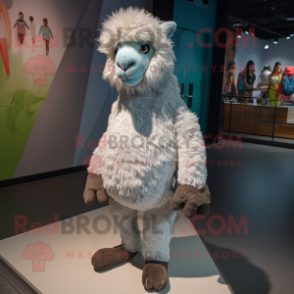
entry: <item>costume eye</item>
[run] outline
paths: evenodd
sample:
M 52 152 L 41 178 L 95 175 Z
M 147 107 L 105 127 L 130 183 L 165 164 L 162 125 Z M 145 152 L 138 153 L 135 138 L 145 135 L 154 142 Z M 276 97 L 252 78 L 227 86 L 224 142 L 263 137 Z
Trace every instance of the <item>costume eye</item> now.
M 145 44 L 140 47 L 140 52 L 145 53 L 143 54 L 147 54 L 150 50 L 150 46 L 147 44 Z

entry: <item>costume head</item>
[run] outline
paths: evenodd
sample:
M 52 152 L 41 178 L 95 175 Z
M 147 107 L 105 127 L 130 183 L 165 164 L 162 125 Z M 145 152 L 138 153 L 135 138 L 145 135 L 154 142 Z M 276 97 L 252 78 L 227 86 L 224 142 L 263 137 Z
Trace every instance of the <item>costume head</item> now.
M 167 72 L 173 72 L 175 56 L 173 51 L 171 38 L 176 29 L 176 23 L 172 21 L 168 22 L 162 22 L 147 11 L 131 7 L 127 9 L 121 9 L 110 16 L 102 25 L 100 36 L 96 40 L 98 44 L 98 51 L 107 55 L 106 65 L 103 74 L 103 78 L 109 81 L 112 86 L 116 86 L 118 90 L 124 89 L 130 93 L 142 93 L 148 88 L 156 88 L 166 76 Z

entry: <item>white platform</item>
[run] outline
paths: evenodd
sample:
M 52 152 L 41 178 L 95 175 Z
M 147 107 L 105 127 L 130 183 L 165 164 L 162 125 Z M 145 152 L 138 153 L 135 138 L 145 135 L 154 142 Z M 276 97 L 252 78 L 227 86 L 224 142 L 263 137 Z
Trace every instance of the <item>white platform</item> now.
M 0 254 L 9 262 L 42 293 L 47 294 L 67 293 L 74 294 L 89 294 L 106 293 L 133 294 L 146 293 L 141 282 L 142 269 L 144 262 L 141 257 L 135 258 L 131 262 L 102 273 L 98 273 L 94 271 L 90 261 L 91 255 L 101 248 L 115 246 L 120 244 L 120 237 L 107 207 L 70 219 L 72 232 L 67 234 L 61 229 L 67 221 L 63 221 L 52 226 L 48 226 L 0 241 Z M 191 230 L 190 223 L 180 212 L 177 219 L 171 244 L 172 258 L 169 264 L 169 283 L 166 289 L 158 293 L 177 293 L 226 294 L 231 292 L 221 276 L 200 238 Z M 38 241 L 50 245 L 54 255 L 54 259 L 45 263 L 44 271 L 33 270 L 33 260 L 27 260 L 22 256 L 28 245 L 33 244 Z M 88 233 L 79 230 L 77 222 L 90 221 L 86 226 Z M 98 215 L 99 221 L 93 225 L 93 221 Z M 198 250 L 200 258 L 194 258 Z M 139 228 L 143 228 L 139 218 Z M 51 234 L 54 228 L 57 234 Z M 97 229 L 101 231 L 97 234 Z M 69 230 L 70 226 L 65 228 Z

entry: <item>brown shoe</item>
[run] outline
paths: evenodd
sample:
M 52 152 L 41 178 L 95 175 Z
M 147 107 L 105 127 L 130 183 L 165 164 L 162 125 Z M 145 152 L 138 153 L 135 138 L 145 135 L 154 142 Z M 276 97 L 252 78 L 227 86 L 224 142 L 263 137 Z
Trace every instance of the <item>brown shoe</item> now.
M 106 248 L 98 250 L 92 257 L 91 261 L 95 271 L 100 271 L 112 268 L 113 267 L 126 262 L 132 259 L 137 253 L 138 252 L 132 253 L 124 249 L 122 245 L 119 245 L 113 248 Z
M 146 290 L 150 290 L 154 289 L 158 291 L 160 291 L 164 289 L 167 285 L 168 281 L 168 274 L 167 272 L 168 262 L 164 262 L 154 261 L 150 260 L 152 261 L 145 261 L 145 265 L 143 271 L 142 277 L 142 281 L 143 285 Z

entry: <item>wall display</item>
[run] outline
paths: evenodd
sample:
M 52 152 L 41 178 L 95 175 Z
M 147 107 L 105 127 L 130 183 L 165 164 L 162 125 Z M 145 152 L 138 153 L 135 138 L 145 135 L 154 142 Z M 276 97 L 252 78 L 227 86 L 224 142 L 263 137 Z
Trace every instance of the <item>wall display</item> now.
M 102 68 L 103 60 L 91 60 L 96 47 L 94 39 L 97 35 L 97 29 L 100 24 L 99 17 L 111 12 L 116 7 L 122 7 L 121 1 L 69 0 L 60 1 L 54 0 L 21 0 L 7 1 L 0 0 L 0 134 L 1 138 L 0 151 L 0 180 L 15 178 L 81 165 L 87 161 L 86 154 L 80 154 L 80 150 L 86 150 L 89 155 L 93 149 L 87 147 L 87 142 L 94 138 L 89 133 L 82 133 L 85 122 L 89 129 L 97 129 L 102 132 L 107 119 L 102 114 L 97 121 L 88 121 L 89 113 L 94 110 L 89 110 L 88 105 L 89 100 L 96 99 L 96 111 L 101 111 L 104 107 L 109 114 L 110 106 L 113 101 L 110 87 L 105 83 L 99 82 L 97 87 L 104 88 L 99 96 L 92 94 L 93 85 L 102 74 Z M 146 1 L 126 0 L 124 5 L 144 6 Z M 76 141 L 79 135 L 84 138 L 84 149 L 77 146 Z
M 15 178 L 26 176 L 88 164 L 91 154 L 107 125 L 107 120 L 111 107 L 117 96 L 117 91 L 101 79 L 106 57 L 101 54 L 94 54 L 97 47 L 94 40 L 97 36 L 97 28 L 101 27 L 101 20 L 117 8 L 130 6 L 145 7 L 150 4 L 145 0 L 110 0 L 106 1 L 82 0 L 47 1 L 43 0 L 13 0 L 0 0 L 1 7 L 0 20 L 0 130 L 1 137 L 0 152 L 0 180 Z M 189 55 L 189 62 L 177 63 L 175 72 L 179 78 L 185 68 L 186 70 L 184 95 L 193 97 L 191 110 L 199 115 L 200 124 L 205 135 L 209 102 L 210 80 L 213 72 L 222 70 L 220 65 L 212 65 L 212 58 L 216 7 L 217 1 L 213 0 L 207 5 L 195 5 L 189 2 L 175 1 L 174 18 L 180 27 L 175 35 L 176 47 L 176 57 L 180 61 L 183 56 Z M 197 22 L 187 21 L 197 16 Z M 185 101 L 191 103 L 190 98 L 186 96 Z

